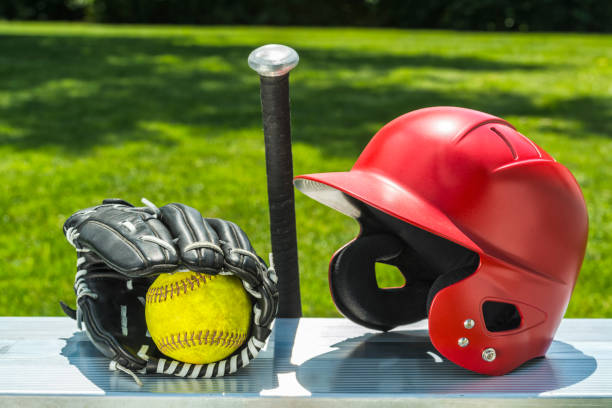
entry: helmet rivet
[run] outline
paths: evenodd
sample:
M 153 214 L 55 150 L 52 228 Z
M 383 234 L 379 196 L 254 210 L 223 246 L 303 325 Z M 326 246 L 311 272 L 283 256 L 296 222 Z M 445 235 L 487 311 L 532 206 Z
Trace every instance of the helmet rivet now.
M 475 325 L 475 323 L 473 319 L 466 319 L 464 322 L 464 327 L 467 329 L 472 329 Z
M 469 339 L 465 337 L 462 337 L 458 339 L 458 345 L 461 347 L 466 347 L 469 343 Z
M 496 357 L 496 353 L 495 349 L 491 348 L 488 348 L 483 351 L 482 356 L 483 360 L 490 362 L 494 361 Z

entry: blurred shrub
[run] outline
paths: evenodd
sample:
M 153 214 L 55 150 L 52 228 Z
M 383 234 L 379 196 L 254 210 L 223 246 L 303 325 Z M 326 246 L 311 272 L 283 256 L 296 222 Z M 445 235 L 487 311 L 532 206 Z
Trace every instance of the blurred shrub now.
M 331 0 L 327 1 L 317 0 L 225 0 L 221 1 L 199 0 L 91 0 L 89 11 L 91 19 L 95 21 L 141 23 L 139 22 L 162 23 L 195 24 L 298 25 L 376 25 L 371 14 L 372 5 L 362 0 Z
M 92 1 L 88 0 L 0 0 L 0 19 L 15 20 L 81 20 L 85 17 L 86 11 Z
M 612 0 L 377 0 L 143 0 L 0 0 L 0 18 L 11 19 L 87 20 L 99 22 L 122 23 L 222 24 L 349 26 L 384 26 L 410 28 L 444 28 L 464 30 L 578 31 L 612 31 Z

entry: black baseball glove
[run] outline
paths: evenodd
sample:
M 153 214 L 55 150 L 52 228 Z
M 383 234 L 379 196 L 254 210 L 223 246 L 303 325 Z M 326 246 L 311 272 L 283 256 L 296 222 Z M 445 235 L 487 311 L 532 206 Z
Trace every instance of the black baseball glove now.
M 135 207 L 123 200 L 107 199 L 100 205 L 74 213 L 64 224 L 64 234 L 77 251 L 77 269 L 74 286 L 77 298 L 75 310 L 60 302 L 65 313 L 77 320 L 78 327 L 85 330 L 92 343 L 106 356 L 111 359 L 110 369 L 123 371 L 132 375 L 140 383 L 134 372 L 168 374 L 191 378 L 224 376 L 233 373 L 250 362 L 264 345 L 277 312 L 278 303 L 277 278 L 272 265 L 269 269 L 263 260 L 257 255 L 244 231 L 234 223 L 225 220 L 203 218 L 198 211 L 183 204 L 173 203 L 159 208 L 143 198 L 144 207 Z M 145 298 L 147 290 L 158 274 L 185 269 L 208 274 L 228 274 L 240 278 L 253 303 L 251 326 L 247 341 L 226 359 L 213 363 L 198 365 L 179 362 L 167 358 L 158 349 L 148 334 L 145 318 Z

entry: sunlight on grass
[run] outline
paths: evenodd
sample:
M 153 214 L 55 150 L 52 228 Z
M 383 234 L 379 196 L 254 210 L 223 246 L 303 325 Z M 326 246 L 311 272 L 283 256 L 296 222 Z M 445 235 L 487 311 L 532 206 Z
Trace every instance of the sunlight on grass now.
M 405 279 L 397 267 L 396 267 L 378 262 L 375 265 L 376 282 L 379 288 L 383 289 L 396 288 L 403 287 L 406 283 Z
M 582 272 L 567 313 L 571 317 L 612 317 L 612 113 L 612 37 L 607 35 L 482 33 L 367 29 L 238 27 L 126 26 L 36 23 L 0 23 L 0 175 L 0 292 L 0 315 L 61 315 L 57 300 L 73 301 L 74 251 L 63 238 L 60 227 L 71 213 L 110 197 L 120 197 L 137 204 L 142 196 L 160 205 L 177 200 L 200 209 L 205 216 L 226 218 L 243 226 L 261 256 L 270 252 L 263 137 L 261 127 L 258 77 L 245 64 L 251 49 L 265 43 L 285 43 L 299 50 L 301 63 L 292 73 L 292 112 L 295 174 L 348 170 L 373 134 L 386 122 L 410 110 L 433 105 L 465 106 L 504 117 L 570 169 L 582 186 L 590 214 L 590 239 Z M 305 316 L 337 316 L 327 284 L 327 266 L 334 251 L 359 233 L 358 223 L 296 192 L 296 205 L 303 304 Z

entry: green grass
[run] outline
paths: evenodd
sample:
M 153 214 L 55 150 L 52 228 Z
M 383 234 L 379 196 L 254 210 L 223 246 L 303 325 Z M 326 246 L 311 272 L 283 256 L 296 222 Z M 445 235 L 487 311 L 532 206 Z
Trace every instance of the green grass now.
M 567 314 L 573 317 L 612 317 L 612 63 L 612 36 L 547 34 L 497 34 L 358 29 L 195 27 L 143 27 L 58 24 L 0 23 L 0 315 L 60 315 L 59 299 L 73 301 L 74 252 L 60 233 L 63 221 L 75 210 L 93 205 L 108 197 L 121 197 L 136 203 L 143 196 L 160 205 L 175 200 L 199 208 L 206 216 L 232 219 L 247 231 L 260 255 L 269 252 L 263 137 L 261 131 L 258 78 L 246 65 L 246 57 L 254 47 L 270 42 L 285 43 L 298 49 L 302 60 L 292 75 L 292 90 L 295 173 L 348 170 L 373 133 L 391 119 L 410 110 L 433 105 L 458 105 L 485 111 L 504 117 L 571 169 L 583 188 L 590 214 L 590 240 L 584 265 Z M 327 265 L 332 252 L 359 231 L 356 222 L 297 193 L 296 199 L 303 305 L 306 316 L 336 316 L 327 287 Z

